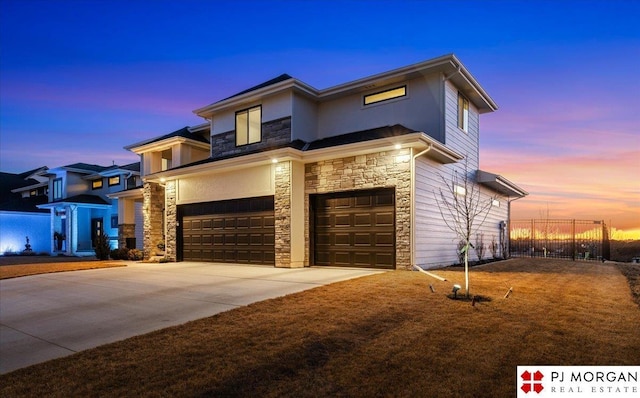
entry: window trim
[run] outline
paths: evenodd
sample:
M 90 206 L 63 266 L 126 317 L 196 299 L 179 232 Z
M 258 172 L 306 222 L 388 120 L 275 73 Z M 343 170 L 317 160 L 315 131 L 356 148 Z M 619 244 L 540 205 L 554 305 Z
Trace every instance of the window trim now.
M 465 132 L 468 132 L 469 126 L 469 118 L 470 104 L 468 98 L 464 96 L 461 92 L 458 92 L 457 119 L 457 124 L 458 128 Z
M 118 185 L 120 185 L 120 175 L 116 175 L 118 176 L 113 176 L 108 178 L 108 186 L 110 187 Z M 112 179 L 113 180 L 116 179 L 117 179 L 117 181 L 116 183 L 112 183 Z
M 101 179 L 92 180 L 92 190 L 95 190 L 102 189 L 104 185 L 102 177 Z M 96 186 L 96 182 L 97 184 L 99 181 L 99 186 Z
M 363 96 L 363 106 L 369 106 L 389 101 L 407 97 L 407 84 L 380 91 L 364 95 Z M 380 99 L 369 102 L 366 102 L 368 98 L 372 97 L 389 92 L 391 92 L 400 89 L 404 89 L 403 94 L 393 96 L 388 98 Z
M 262 105 L 258 105 L 243 109 L 235 112 L 235 146 L 240 147 L 262 142 L 263 135 L 262 134 Z M 250 111 L 255 109 L 259 109 L 260 115 L 260 120 L 259 127 L 260 125 L 259 137 L 260 139 L 256 141 L 250 141 L 251 132 L 250 129 L 251 124 L 249 119 Z M 246 133 L 246 143 L 238 144 L 238 116 L 243 113 L 246 113 L 247 118 Z
M 63 199 L 63 180 L 60 176 L 60 178 L 55 178 L 52 183 L 53 191 L 53 200 Z M 58 189 L 56 189 L 57 184 L 58 185 L 59 185 Z

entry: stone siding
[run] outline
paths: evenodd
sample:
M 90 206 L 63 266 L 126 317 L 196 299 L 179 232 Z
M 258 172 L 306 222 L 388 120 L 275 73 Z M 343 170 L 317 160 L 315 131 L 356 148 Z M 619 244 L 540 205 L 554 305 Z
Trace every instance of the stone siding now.
M 165 190 L 165 195 L 166 201 L 165 206 L 166 237 L 166 241 L 165 256 L 169 261 L 177 261 L 177 224 L 176 185 L 177 185 L 176 181 L 171 181 L 166 183 Z
M 279 119 L 262 123 L 262 141 L 255 143 L 236 147 L 235 130 L 217 134 L 211 137 L 211 158 L 215 159 L 217 158 L 241 154 L 258 150 L 265 149 L 287 144 L 291 141 L 291 116 Z
M 164 193 L 165 189 L 159 184 L 146 182 L 143 187 L 143 191 L 144 243 L 143 248 L 144 254 L 144 258 L 147 259 L 152 256 L 159 255 L 162 251 L 157 246 L 164 243 L 163 219 L 164 201 Z
M 385 188 L 395 188 L 396 202 L 396 269 L 411 269 L 410 237 L 411 219 L 411 156 L 408 149 L 395 151 L 381 152 L 322 161 L 305 165 L 305 234 L 306 242 L 310 242 L 309 219 L 309 195 L 313 194 L 366 189 Z M 309 263 L 309 248 L 305 254 L 305 262 Z
M 275 178 L 274 212 L 275 226 L 275 263 L 276 267 L 289 267 L 291 263 L 291 234 L 290 230 L 291 222 L 291 166 L 290 162 L 283 162 L 276 165 Z
M 135 238 L 135 224 L 118 224 L 118 248 L 126 248 L 126 238 Z

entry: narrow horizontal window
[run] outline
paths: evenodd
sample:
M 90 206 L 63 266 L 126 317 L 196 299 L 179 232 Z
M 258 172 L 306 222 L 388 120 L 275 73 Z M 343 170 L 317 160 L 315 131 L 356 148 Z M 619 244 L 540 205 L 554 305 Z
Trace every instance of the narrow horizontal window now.
M 466 196 L 466 188 L 462 186 L 458 185 L 454 185 L 454 191 L 456 195 L 461 196 Z
M 368 105 L 392 99 L 406 96 L 406 86 L 399 87 L 372 94 L 366 95 L 364 97 L 364 105 Z
M 109 186 L 119 185 L 120 183 L 120 176 L 109 177 L 108 182 Z
M 103 180 L 101 179 L 97 180 L 93 180 L 92 183 L 92 189 L 99 189 L 103 187 Z

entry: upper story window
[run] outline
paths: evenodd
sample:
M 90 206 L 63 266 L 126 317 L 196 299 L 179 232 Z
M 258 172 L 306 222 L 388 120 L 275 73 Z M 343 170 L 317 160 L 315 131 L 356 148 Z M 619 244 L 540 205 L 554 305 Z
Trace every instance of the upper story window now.
M 376 103 L 393 99 L 406 96 L 406 86 L 398 87 L 380 92 L 367 95 L 365 95 L 363 100 L 365 105 L 370 105 Z
M 469 109 L 469 100 L 460 93 L 458 93 L 458 109 L 457 113 L 458 117 L 458 127 L 464 131 L 468 131 Z
M 161 152 L 161 171 L 165 171 L 172 168 L 172 149 L 168 149 Z
M 62 199 L 63 193 L 63 189 L 62 178 L 57 178 L 53 180 L 53 200 L 55 200 Z
M 93 180 L 92 183 L 92 189 L 96 190 L 97 189 L 101 189 L 103 186 L 103 180 L 101 179 L 97 179 L 99 180 Z
M 137 183 L 136 176 L 133 175 L 126 179 L 126 189 L 131 189 L 136 187 L 137 185 Z
M 261 140 L 261 106 L 257 106 L 236 113 L 236 146 L 241 146 L 262 141 Z
M 109 186 L 113 186 L 121 184 L 120 183 L 120 176 L 112 176 L 114 177 L 109 177 L 108 182 Z

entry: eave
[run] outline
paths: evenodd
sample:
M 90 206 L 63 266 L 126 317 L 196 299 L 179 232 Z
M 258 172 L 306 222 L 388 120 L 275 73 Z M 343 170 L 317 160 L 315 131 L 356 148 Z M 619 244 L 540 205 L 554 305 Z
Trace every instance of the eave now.
M 508 197 L 520 198 L 528 195 L 528 192 L 518 186 L 500 175 L 480 170 L 477 170 L 477 182 L 491 189 Z
M 106 196 L 111 199 L 139 199 L 143 198 L 143 189 L 144 188 L 140 187 L 139 188 L 131 189 L 107 194 Z
M 140 155 L 147 152 L 156 151 L 160 151 L 168 149 L 177 144 L 187 144 L 193 147 L 200 148 L 206 150 L 210 150 L 210 144 L 183 137 L 173 137 L 158 141 L 150 142 L 151 143 L 144 142 L 133 144 L 123 148 Z
M 430 148 L 423 156 L 443 164 L 455 163 L 462 160 L 464 156 L 446 147 L 423 132 L 417 132 L 400 136 L 383 138 L 336 146 L 306 151 L 288 147 L 220 160 L 215 160 L 191 166 L 187 166 L 155 173 L 145 176 L 143 180 L 151 182 L 161 182 L 187 176 L 191 176 L 236 170 L 287 161 L 297 161 L 305 164 L 348 156 L 355 156 L 378 152 L 396 151 L 400 149 L 413 148 L 418 151 Z

